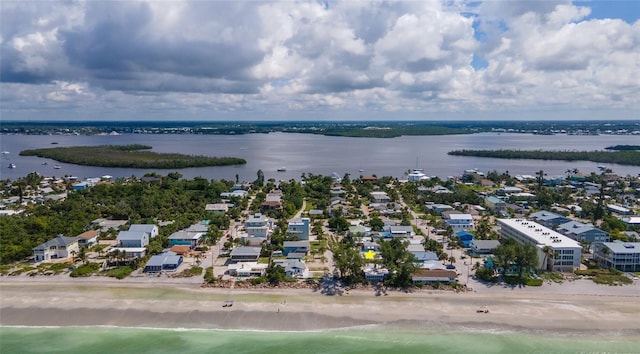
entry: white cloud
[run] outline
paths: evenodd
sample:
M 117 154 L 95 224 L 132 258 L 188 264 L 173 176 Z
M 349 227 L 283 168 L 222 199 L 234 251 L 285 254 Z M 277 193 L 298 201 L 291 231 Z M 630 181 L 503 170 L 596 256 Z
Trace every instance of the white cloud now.
M 581 109 L 602 112 L 609 110 L 640 111 L 640 21 L 630 24 L 618 19 L 591 19 L 589 6 L 575 6 L 569 1 L 483 1 L 479 6 L 471 1 L 445 1 L 404 2 L 350 1 L 328 2 L 206 2 L 202 1 L 144 2 L 1 2 L 0 78 L 2 111 L 18 118 L 18 112 L 39 112 L 44 119 L 50 109 L 78 116 L 89 112 L 94 116 L 111 118 L 124 115 L 142 118 L 151 112 L 175 119 L 178 111 L 204 118 L 208 111 L 234 113 L 236 118 L 259 113 L 268 118 L 299 112 L 321 117 L 323 112 L 341 112 L 350 117 L 375 115 L 394 117 L 411 117 L 421 112 L 466 112 L 471 118 L 506 111 L 570 110 Z M 474 56 L 486 60 L 486 67 L 472 68 Z

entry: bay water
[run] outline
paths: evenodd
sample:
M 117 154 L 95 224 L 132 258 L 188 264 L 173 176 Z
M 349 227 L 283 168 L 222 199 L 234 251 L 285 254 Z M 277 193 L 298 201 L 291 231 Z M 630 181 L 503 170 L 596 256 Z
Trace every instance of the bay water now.
M 409 169 L 422 168 L 425 174 L 442 178 L 461 175 L 464 170 L 476 168 L 484 173 L 493 170 L 500 172 L 508 171 L 512 175 L 524 174 L 533 175 L 542 169 L 549 176 L 564 176 L 567 169 L 578 168 L 582 173 L 599 172 L 598 165 L 605 165 L 621 175 L 639 175 L 640 167 L 581 161 L 555 161 L 483 158 L 446 155 L 449 151 L 461 149 L 601 150 L 608 146 L 622 144 L 639 144 L 639 137 L 631 135 L 600 135 L 596 136 L 562 135 L 542 135 L 495 133 L 435 136 L 407 136 L 386 139 L 378 138 L 355 138 L 289 133 L 272 133 L 266 134 L 226 135 L 164 134 L 129 134 L 109 136 L 37 135 L 0 135 L 2 149 L 11 152 L 2 157 L 0 169 L 0 179 L 16 179 L 34 171 L 46 176 L 62 176 L 69 175 L 81 178 L 109 175 L 116 177 L 142 176 L 146 173 L 155 172 L 164 175 L 175 170 L 161 170 L 94 167 L 60 163 L 53 160 L 29 156 L 18 156 L 19 152 L 26 149 L 71 146 L 140 144 L 152 146 L 152 151 L 224 157 L 228 156 L 244 158 L 248 163 L 244 165 L 178 169 L 185 178 L 203 177 L 209 179 L 221 179 L 234 180 L 237 176 L 242 181 L 255 181 L 257 172 L 260 168 L 268 178 L 279 180 L 299 179 L 302 173 L 329 175 L 335 172 L 342 176 L 345 172 L 354 177 L 365 175 L 390 176 L 402 178 Z M 15 164 L 17 168 L 8 168 L 9 163 Z M 277 171 L 284 168 L 284 172 Z

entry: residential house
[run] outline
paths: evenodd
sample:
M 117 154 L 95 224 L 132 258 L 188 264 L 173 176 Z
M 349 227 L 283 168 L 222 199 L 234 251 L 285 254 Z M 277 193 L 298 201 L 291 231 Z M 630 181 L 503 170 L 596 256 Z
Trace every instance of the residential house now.
M 389 269 L 383 268 L 376 264 L 367 264 L 363 270 L 366 280 L 372 282 L 378 282 L 383 281 L 389 277 Z
M 501 213 L 506 211 L 507 207 L 506 202 L 501 199 L 498 198 L 493 196 L 489 196 L 484 199 L 485 205 L 493 212 L 497 214 Z
M 565 223 L 558 226 L 557 231 L 579 242 L 586 242 L 590 243 L 599 242 L 607 242 L 611 239 L 609 233 L 597 228 L 591 224 L 586 224 L 575 221 L 571 221 L 566 223 Z
M 310 218 L 296 218 L 291 220 L 288 224 L 287 233 L 290 237 L 294 237 L 300 240 L 309 240 L 310 228 Z
M 78 242 L 79 246 L 87 248 L 89 248 L 96 244 L 97 244 L 100 231 L 98 230 L 89 230 L 87 231 L 82 233 L 76 236 L 78 238 Z
M 152 256 L 144 267 L 143 272 L 148 273 L 155 273 L 163 271 L 176 271 L 183 261 L 183 257 L 171 251 L 167 251 L 161 254 Z
M 444 204 L 427 204 L 427 208 L 428 208 L 436 213 L 436 214 L 441 215 L 445 212 L 448 211 L 455 209 L 452 206 Z
M 628 272 L 635 272 L 640 271 L 640 242 L 606 242 L 602 243 L 596 243 L 594 246 L 594 251 L 593 258 L 604 268 L 614 268 L 621 271 Z
M 137 231 L 120 231 L 117 236 L 116 240 L 119 247 L 126 248 L 142 248 L 146 247 L 149 243 L 149 235 L 147 232 Z
M 472 233 L 465 231 L 459 231 L 455 233 L 455 235 L 460 241 L 460 242 L 464 248 L 469 248 L 470 246 L 471 241 L 473 240 L 474 236 Z
M 291 253 L 301 253 L 304 255 L 308 254 L 308 253 L 310 249 L 310 243 L 307 239 L 306 241 L 284 241 L 283 244 L 283 255 L 287 256 Z
M 552 229 L 562 224 L 565 224 L 572 221 L 571 219 L 563 216 L 559 214 L 548 211 L 541 211 L 530 214 L 529 218 L 535 221 L 540 224 Z
M 149 239 L 155 238 L 159 233 L 159 229 L 157 225 L 151 224 L 133 224 L 129 227 L 129 231 L 136 232 L 144 232 L 148 234 Z
M 216 203 L 214 204 L 207 204 L 205 207 L 205 211 L 209 212 L 214 216 L 223 215 L 228 212 L 229 207 L 228 204 L 224 203 Z
M 501 243 L 497 240 L 472 240 L 470 243 L 470 251 L 474 254 L 488 254 L 492 253 L 494 249 L 498 247 Z
M 457 273 L 451 270 L 433 269 L 417 269 L 412 276 L 412 280 L 414 284 L 423 284 L 444 283 L 457 282 Z
M 139 232 L 131 231 L 120 231 L 116 239 L 118 247 L 114 250 L 122 252 L 123 250 L 129 257 L 141 258 L 146 252 L 146 247 L 149 243 L 149 233 L 140 231 Z
M 264 263 L 258 263 L 254 261 L 249 262 L 243 261 L 232 264 L 229 264 L 227 272 L 228 271 L 229 275 L 243 278 L 254 277 L 260 277 L 265 275 L 268 264 Z
M 285 260 L 279 259 L 281 260 L 274 260 L 274 263 L 283 267 L 285 271 L 285 275 L 288 277 L 301 278 L 309 278 L 309 270 L 304 262 L 300 260 L 296 259 L 283 259 Z
M 474 227 L 473 217 L 469 214 L 449 214 L 444 220 L 447 225 L 451 226 L 454 232 L 472 230 Z
M 391 237 L 402 237 L 409 238 L 414 236 L 415 234 L 413 227 L 409 225 L 405 226 L 401 225 L 392 225 L 387 227 L 386 231 L 390 234 Z
M 607 204 L 607 209 L 611 212 L 615 214 L 622 215 L 633 215 L 633 211 L 625 207 L 619 205 L 613 204 Z
M 177 231 L 169 236 L 169 245 L 170 247 L 178 245 L 189 246 L 192 250 L 196 247 L 205 234 L 201 232 L 191 232 L 185 230 Z
M 378 191 L 373 191 L 375 192 L 371 192 L 371 196 L 373 199 L 375 203 L 388 203 L 391 201 L 389 196 L 388 196 L 386 192 Z
M 272 227 L 272 222 L 269 218 L 259 212 L 248 217 L 245 222 L 245 230 L 248 235 L 265 239 L 267 238 Z
M 70 237 L 59 235 L 53 239 L 39 245 L 33 249 L 35 258 L 35 262 L 48 261 L 53 259 L 68 258 L 79 251 L 78 237 Z
M 248 262 L 257 262 L 261 252 L 261 247 L 256 247 L 240 246 L 242 247 L 237 247 L 233 249 L 230 253 L 230 260 L 233 262 L 241 262 L 239 261 Z
M 220 194 L 220 197 L 225 198 L 246 198 L 249 194 L 249 192 L 245 190 L 233 190 L 235 191 L 228 192 L 224 192 Z
M 261 205 L 261 211 L 264 212 L 270 210 L 282 210 L 283 206 L 282 201 L 282 192 L 278 190 L 274 190 L 267 194 L 265 200 Z

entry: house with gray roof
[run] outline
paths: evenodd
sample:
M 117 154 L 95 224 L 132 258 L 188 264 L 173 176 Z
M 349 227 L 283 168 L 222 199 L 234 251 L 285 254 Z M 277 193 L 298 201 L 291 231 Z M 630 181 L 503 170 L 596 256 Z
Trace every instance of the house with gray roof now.
M 414 231 L 412 226 L 408 225 L 409 226 L 398 225 L 394 225 L 392 226 L 388 226 L 387 230 L 391 237 L 411 237 L 415 235 Z
M 120 231 L 118 234 L 116 239 L 119 247 L 124 248 L 142 248 L 146 247 L 149 243 L 149 235 L 147 232 L 139 231 Z
M 618 270 L 627 272 L 632 271 L 640 271 L 640 242 L 605 242 L 603 243 L 596 243 L 594 246 L 594 252 L 593 257 L 602 268 L 614 268 Z
M 233 262 L 237 262 L 241 261 L 248 262 L 257 262 L 261 252 L 261 247 L 256 247 L 240 246 L 242 247 L 237 247 L 233 249 L 230 253 L 230 260 Z
M 296 259 L 285 259 L 283 260 L 275 260 L 274 263 L 279 265 L 283 267 L 285 271 L 286 276 L 290 277 L 301 278 L 309 278 L 309 270 L 304 262 L 300 260 Z
M 591 243 L 598 242 L 607 242 L 611 239 L 609 233 L 595 227 L 591 224 L 586 224 L 575 221 L 572 221 L 562 224 L 558 227 L 557 231 L 577 241 L 582 242 L 587 242 Z
M 129 231 L 136 232 L 144 232 L 148 234 L 148 238 L 151 239 L 156 237 L 159 233 L 159 229 L 157 225 L 153 224 L 133 224 L 129 227 Z
M 497 240 L 474 240 L 476 239 L 470 241 L 470 251 L 474 254 L 487 254 L 492 253 L 494 249 L 498 247 L 501 243 Z
M 542 225 L 543 225 L 549 228 L 553 228 L 560 225 L 565 224 L 573 220 L 570 219 L 559 214 L 548 211 L 541 211 L 533 213 L 528 217 L 531 219 Z
M 74 253 L 79 252 L 78 237 L 70 237 L 59 235 L 53 239 L 39 245 L 33 249 L 35 258 L 35 262 L 46 261 L 54 259 L 66 258 L 71 257 Z
M 161 254 L 152 256 L 147 263 L 144 268 L 143 272 L 148 273 L 155 273 L 163 271 L 176 271 L 183 261 L 183 257 L 171 251 L 168 251 Z
M 287 256 L 291 253 L 302 253 L 304 258 L 309 251 L 310 249 L 310 242 L 308 241 L 284 241 L 283 244 L 283 255 Z

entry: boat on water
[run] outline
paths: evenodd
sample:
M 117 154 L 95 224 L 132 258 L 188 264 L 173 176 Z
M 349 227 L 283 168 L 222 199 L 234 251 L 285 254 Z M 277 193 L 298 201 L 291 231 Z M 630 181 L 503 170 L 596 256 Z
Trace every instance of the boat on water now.
M 281 167 L 277 169 L 277 172 L 284 172 L 286 171 L 286 167 Z
M 48 162 L 42 162 L 41 165 L 48 165 Z
M 15 169 L 17 166 L 13 163 L 9 163 L 8 168 L 13 169 Z
M 53 168 L 56 169 L 61 169 L 61 166 L 59 165 L 54 165 Z
M 2 155 L 6 155 L 10 154 L 10 152 L 5 150 L 1 152 L 0 153 Z
M 365 170 L 364 169 L 360 169 L 359 172 L 364 172 Z

